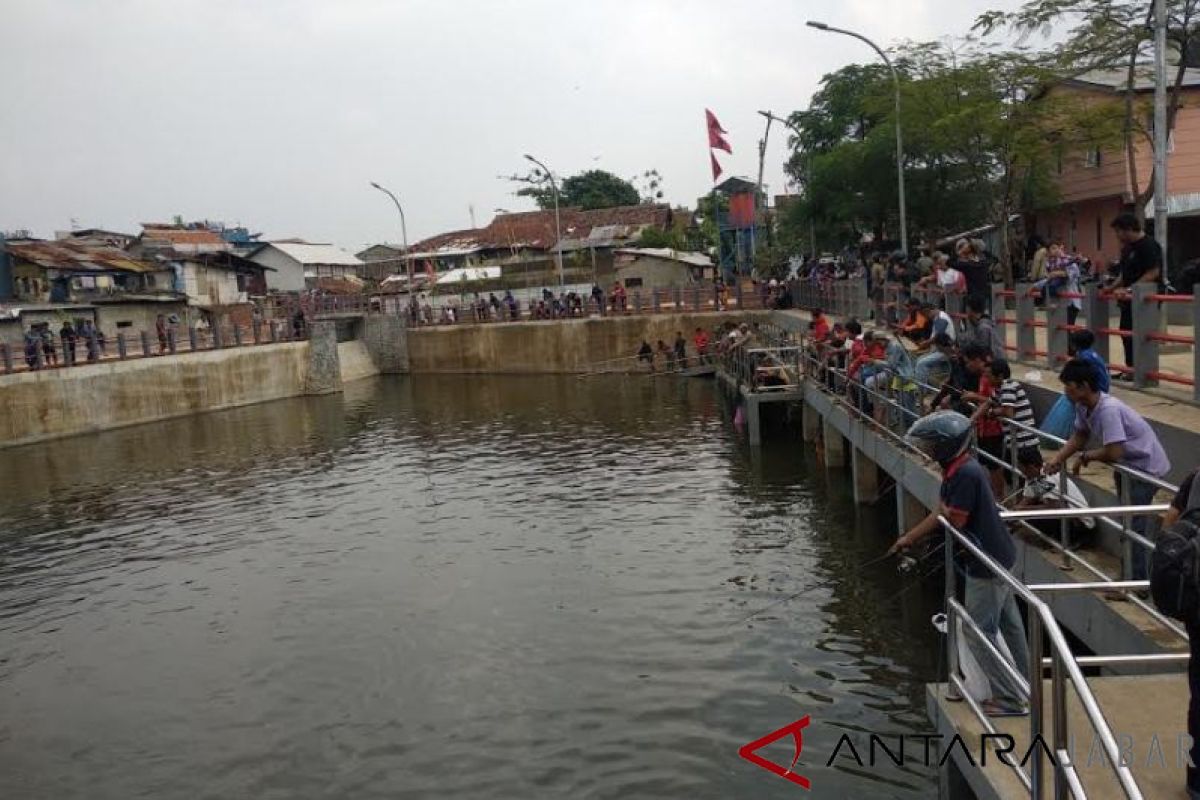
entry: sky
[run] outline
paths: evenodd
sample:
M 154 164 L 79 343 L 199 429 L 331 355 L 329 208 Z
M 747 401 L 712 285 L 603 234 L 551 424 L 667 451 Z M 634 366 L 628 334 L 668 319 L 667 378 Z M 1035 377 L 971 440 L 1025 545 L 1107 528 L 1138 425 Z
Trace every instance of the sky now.
M 765 108 L 782 116 L 806 106 L 824 73 L 877 58 L 864 43 L 805 27 L 808 18 L 855 30 L 884 45 L 964 34 L 979 11 L 1018 6 L 1017 0 L 761 0 L 752 3 L 664 0 L 158 0 L 4 0 L 0 42 L 0 230 L 28 229 L 45 238 L 75 226 L 138 232 L 141 222 L 202 219 L 245 225 L 269 239 L 296 236 L 357 250 L 370 243 L 400 240 L 399 219 L 392 202 L 368 185 L 374 180 L 396 192 L 405 208 L 409 241 L 456 229 L 488 224 L 496 209 L 530 210 L 533 201 L 513 195 L 518 186 L 497 176 L 527 171 L 522 154 L 533 153 L 561 177 L 597 167 L 628 178 L 654 167 L 661 173 L 667 202 L 690 206 L 712 187 L 703 110 L 711 107 L 727 131 L 734 155 L 718 154 L 727 175 L 755 176 Z M 769 194 L 784 193 L 785 136 L 776 125 L 769 140 L 764 179 Z

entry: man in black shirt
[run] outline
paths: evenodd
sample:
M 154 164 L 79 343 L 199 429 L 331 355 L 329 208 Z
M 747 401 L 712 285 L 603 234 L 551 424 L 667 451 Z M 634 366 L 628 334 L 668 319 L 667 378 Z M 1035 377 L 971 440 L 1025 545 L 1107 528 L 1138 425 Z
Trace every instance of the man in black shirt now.
M 956 247 L 957 258 L 950 264 L 964 275 L 968 297 L 975 296 L 983 298 L 985 304 L 985 308 L 990 307 L 991 299 L 990 294 L 990 265 L 971 240 L 962 239 L 957 242 Z
M 1113 287 L 1119 298 L 1120 321 L 1118 326 L 1123 330 L 1132 330 L 1132 305 L 1127 292 L 1137 283 L 1159 283 L 1162 275 L 1163 259 L 1162 249 L 1158 242 L 1146 235 L 1136 216 L 1131 213 L 1122 213 L 1115 218 L 1111 225 L 1122 246 L 1118 278 Z M 1132 335 L 1122 335 L 1126 366 L 1134 367 L 1133 342 Z

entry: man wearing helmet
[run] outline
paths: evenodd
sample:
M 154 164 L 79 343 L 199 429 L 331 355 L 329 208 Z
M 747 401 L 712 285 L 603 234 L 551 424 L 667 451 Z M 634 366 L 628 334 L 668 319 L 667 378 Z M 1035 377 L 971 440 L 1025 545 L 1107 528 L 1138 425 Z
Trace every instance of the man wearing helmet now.
M 973 424 L 968 418 L 954 411 L 938 411 L 919 420 L 908 431 L 906 442 L 939 464 L 944 476 L 940 494 L 941 506 L 898 539 L 889 551 L 893 553 L 908 549 L 940 529 L 939 515 L 943 516 L 994 561 L 1007 570 L 1015 563 L 1016 548 L 1011 533 L 1002 522 L 987 472 L 972 455 Z M 957 572 L 965 577 L 964 606 L 976 624 L 993 641 L 1001 634 L 1020 674 L 1027 675 L 1029 661 L 1025 629 L 1011 588 L 976 558 L 965 552 L 956 553 Z M 990 683 L 992 696 L 981 705 L 990 716 L 1016 716 L 1028 713 L 1023 692 L 980 642 L 968 634 L 967 643 Z

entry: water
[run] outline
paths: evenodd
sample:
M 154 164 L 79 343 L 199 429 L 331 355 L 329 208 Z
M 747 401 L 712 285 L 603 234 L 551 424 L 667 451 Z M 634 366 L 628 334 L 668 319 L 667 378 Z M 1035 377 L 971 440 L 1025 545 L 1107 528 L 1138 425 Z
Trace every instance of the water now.
M 730 424 L 731 411 L 713 383 L 646 379 L 424 377 L 357 382 L 342 396 L 297 399 L 0 452 L 0 798 L 478 798 L 797 797 L 802 790 L 738 758 L 737 747 L 810 713 L 799 770 L 813 781 L 814 797 L 926 797 L 937 791 L 933 775 L 922 767 L 859 769 L 851 760 L 823 766 L 840 733 L 927 731 L 922 686 L 938 669 L 928 621 L 935 598 L 888 563 L 857 569 L 883 551 L 895 525 L 885 512 L 855 512 L 843 474 L 827 478 L 793 440 L 753 454 Z M 776 598 L 837 579 L 750 622 L 738 622 Z M 791 752 L 785 741 L 764 754 L 787 764 Z

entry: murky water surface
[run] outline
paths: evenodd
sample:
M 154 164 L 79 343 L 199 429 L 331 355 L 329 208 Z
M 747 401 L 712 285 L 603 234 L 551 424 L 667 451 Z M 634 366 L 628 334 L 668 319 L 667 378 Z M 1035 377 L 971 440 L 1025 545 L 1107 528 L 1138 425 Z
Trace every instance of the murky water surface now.
M 0 452 L 0 798 L 671 798 L 800 797 L 804 791 L 738 758 L 738 747 L 806 714 L 813 716 L 798 769 L 813 782 L 812 797 L 929 797 L 937 785 L 927 770 L 823 765 L 841 733 L 926 731 L 922 686 L 938 668 L 928 620 L 933 598 L 886 564 L 857 568 L 882 552 L 892 531 L 887 511 L 855 511 L 844 474 L 829 479 L 793 439 L 753 455 L 730 424 L 729 406 L 712 382 L 635 379 L 427 377 L 357 382 L 342 396 L 298 399 Z M 738 621 L 782 596 L 815 586 L 811 592 L 750 622 Z M 763 753 L 786 764 L 792 751 L 785 741 Z

